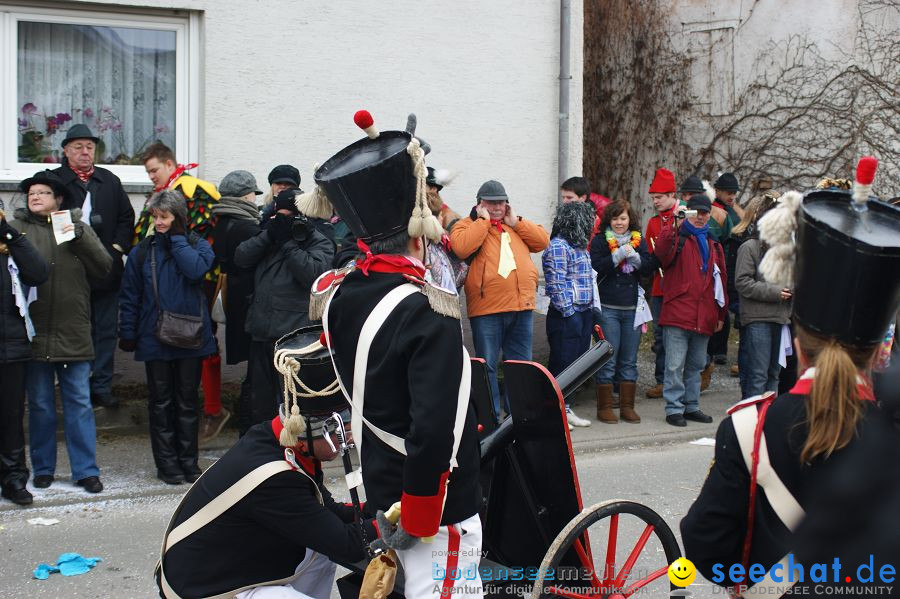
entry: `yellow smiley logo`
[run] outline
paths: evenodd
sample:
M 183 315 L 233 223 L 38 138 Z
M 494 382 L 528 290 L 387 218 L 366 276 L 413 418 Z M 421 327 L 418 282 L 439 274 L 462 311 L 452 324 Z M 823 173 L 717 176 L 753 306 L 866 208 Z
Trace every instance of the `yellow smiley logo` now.
M 695 580 L 697 572 L 693 563 L 688 559 L 681 557 L 674 561 L 670 566 L 668 570 L 668 577 L 672 584 L 678 587 L 687 587 Z

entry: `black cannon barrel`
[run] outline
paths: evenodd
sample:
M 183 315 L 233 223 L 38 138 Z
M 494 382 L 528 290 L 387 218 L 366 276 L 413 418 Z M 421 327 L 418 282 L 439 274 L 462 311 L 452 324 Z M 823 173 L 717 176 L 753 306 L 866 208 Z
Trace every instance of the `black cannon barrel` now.
M 613 348 L 607 341 L 601 340 L 582 355 L 559 375 L 556 379 L 564 398 L 569 397 L 613 355 Z M 488 462 L 513 439 L 513 433 L 512 418 L 508 417 L 499 426 L 499 427 L 481 441 L 481 453 L 482 463 Z
M 600 340 L 556 377 L 557 383 L 561 390 L 564 398 L 569 397 L 613 355 L 613 347 L 605 340 Z

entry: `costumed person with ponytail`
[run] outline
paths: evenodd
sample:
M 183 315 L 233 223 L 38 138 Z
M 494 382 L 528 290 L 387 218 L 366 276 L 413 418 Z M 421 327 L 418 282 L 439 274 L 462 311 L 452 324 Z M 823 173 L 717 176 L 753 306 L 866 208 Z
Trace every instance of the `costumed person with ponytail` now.
M 870 431 L 883 430 L 886 425 L 867 378 L 873 359 L 900 302 L 900 210 L 868 196 L 874 173 L 874 157 L 861 159 L 854 194 L 840 190 L 811 191 L 804 196 L 790 191 L 759 223 L 761 240 L 770 246 L 759 267 L 769 283 L 794 290 L 795 345 L 803 374 L 788 393 L 775 397 L 774 392 L 746 399 L 734 406 L 717 431 L 714 461 L 699 496 L 680 525 L 686 555 L 704 576 L 723 586 L 750 585 L 750 589 L 735 588 L 736 595 L 746 597 L 812 594 L 814 582 L 810 582 L 811 564 L 805 564 L 806 582 L 798 584 L 794 533 L 823 489 L 834 491 L 836 476 L 852 482 L 845 467 L 848 457 L 860 454 L 855 449 L 869 441 Z M 871 525 L 868 504 L 879 505 L 883 499 L 880 493 L 861 497 L 842 517 L 853 517 L 860 528 Z M 746 580 L 730 580 L 728 572 L 733 563 L 748 571 L 748 565 L 761 564 Z M 844 564 L 838 579 L 843 586 L 845 573 L 856 579 L 858 563 Z M 896 553 L 874 555 L 875 564 L 896 563 Z M 714 564 L 724 564 L 724 578 L 713 569 Z M 887 442 L 875 454 L 892 450 Z M 839 586 L 829 575 L 827 586 Z M 808 537 L 804 555 L 817 553 L 809 551 Z
M 161 559 L 155 575 L 161 596 L 167 599 L 199 597 L 235 597 L 239 599 L 329 599 L 338 562 L 348 566 L 366 559 L 366 544 L 379 538 L 375 521 L 363 515 L 359 507 L 336 502 L 323 484 L 322 462 L 337 459 L 341 441 L 335 420 L 346 422 L 349 417 L 345 400 L 338 387 L 326 347 L 322 344 L 321 325 L 301 328 L 289 336 L 291 349 L 279 350 L 277 359 L 285 381 L 284 405 L 272 420 L 252 426 L 188 491 L 173 515 L 164 538 Z
M 479 458 L 475 412 L 469 403 L 470 361 L 463 345 L 458 297 L 425 281 L 426 243 L 439 240 L 443 229 L 427 207 L 425 157 L 418 140 L 407 131 L 378 132 L 370 114 L 360 110 L 354 120 L 369 136 L 348 146 L 321 165 L 315 172 L 316 187 L 297 201 L 304 214 L 327 213 L 333 207 L 357 237 L 363 257 L 350 267 L 325 273 L 313 286 L 309 315 L 322 314 L 326 342 L 330 344 L 343 391 L 352 405 L 353 429 L 360 454 L 361 478 L 370 508 L 386 513 L 397 503 L 401 511 L 397 524 L 379 528 L 386 547 L 394 549 L 405 573 L 403 593 L 407 599 L 441 596 L 468 597 L 482 595 L 480 580 L 434 579 L 434 568 L 477 571 L 481 549 Z
M 141 156 L 141 160 L 154 186 L 154 194 L 168 189 L 178 192 L 185 199 L 187 214 L 187 228 L 213 246 L 215 217 L 212 208 L 221 197 L 214 184 L 187 174 L 188 171 L 199 167 L 197 163 L 181 164 L 177 162 L 174 152 L 160 141 L 147 147 Z M 221 430 L 232 414 L 221 405 L 221 356 L 217 345 L 215 352 L 203 359 L 201 378 L 204 406 L 200 427 L 200 441 L 204 443 L 214 438 Z M 153 216 L 145 205 L 134 228 L 134 246 L 154 232 Z M 212 309 L 220 268 L 218 264 L 214 264 L 204 278 L 203 289 L 208 301 L 208 308 Z M 215 339 L 217 325 L 213 321 L 213 334 Z M 254 189 L 256 195 L 263 194 L 260 190 Z

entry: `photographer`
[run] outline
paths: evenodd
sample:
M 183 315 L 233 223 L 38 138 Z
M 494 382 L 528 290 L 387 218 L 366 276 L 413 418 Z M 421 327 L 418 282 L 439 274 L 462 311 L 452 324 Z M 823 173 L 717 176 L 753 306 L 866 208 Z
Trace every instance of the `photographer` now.
M 239 245 L 234 255 L 234 265 L 241 270 L 254 270 L 254 295 L 248 311 L 245 329 L 252 337 L 248 363 L 248 372 L 253 384 L 250 402 L 249 426 L 275 417 L 278 403 L 281 399 L 279 381 L 273 365 L 274 342 L 286 333 L 309 324 L 308 307 L 310 288 L 316 278 L 331 266 L 334 251 L 332 242 L 310 225 L 305 216 L 300 214 L 295 204 L 295 190 L 289 189 L 281 192 L 275 198 L 275 213 L 261 224 L 263 231 Z
M 707 345 L 711 335 L 722 328 L 727 305 L 724 252 L 721 245 L 709 236 L 709 226 L 711 203 L 707 196 L 698 193 L 688 201 L 687 210 L 676 208 L 676 218 L 671 226 L 663 227 L 657 242 L 655 254 L 664 270 L 665 283 L 662 308 L 658 324 L 664 328 L 663 338 L 666 358 L 663 390 L 667 424 L 681 427 L 686 426 L 686 420 L 711 424 L 712 418 L 699 410 L 700 374 L 706 364 Z

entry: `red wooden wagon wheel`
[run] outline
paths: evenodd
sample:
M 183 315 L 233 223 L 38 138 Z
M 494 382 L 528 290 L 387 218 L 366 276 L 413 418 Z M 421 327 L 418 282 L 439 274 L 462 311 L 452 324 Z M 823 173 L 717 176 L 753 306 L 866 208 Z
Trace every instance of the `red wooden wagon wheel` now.
M 630 501 L 613 500 L 597 504 L 584 510 L 566 525 L 551 545 L 542 562 L 530 598 L 560 597 L 570 599 L 625 599 L 633 595 L 658 596 L 661 589 L 667 594 L 672 588 L 666 577 L 669 564 L 681 556 L 680 548 L 672 531 L 661 517 L 649 507 Z M 640 560 L 640 571 L 635 571 L 635 566 Z M 595 545 L 591 546 L 591 534 Z

